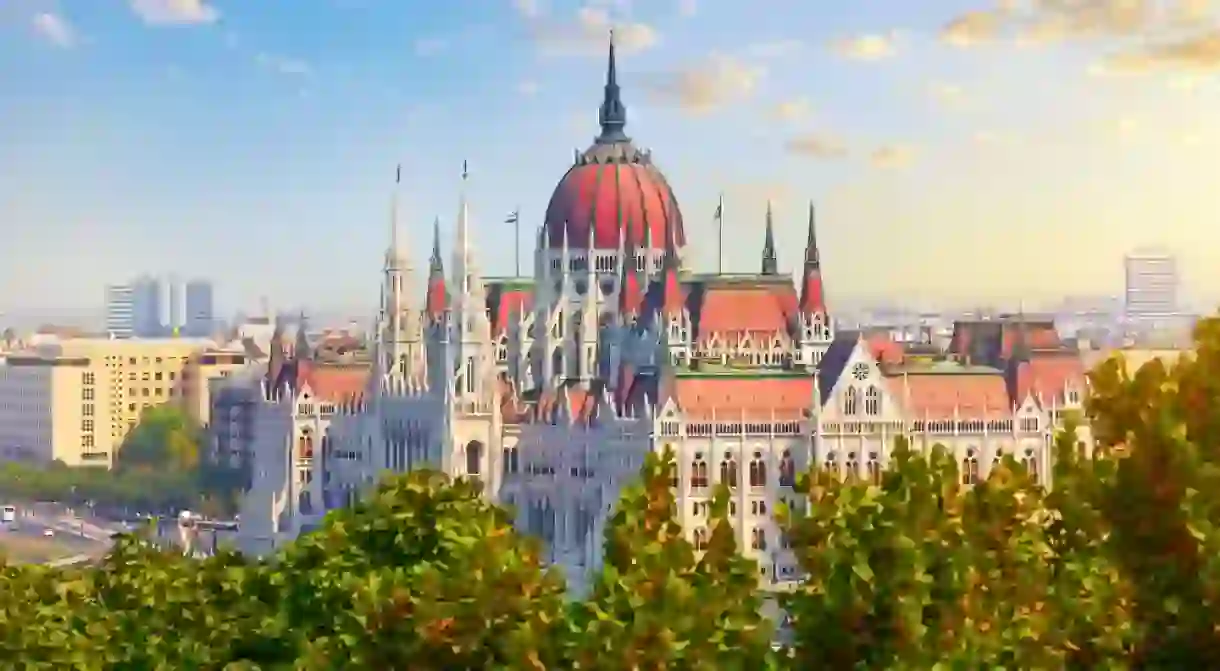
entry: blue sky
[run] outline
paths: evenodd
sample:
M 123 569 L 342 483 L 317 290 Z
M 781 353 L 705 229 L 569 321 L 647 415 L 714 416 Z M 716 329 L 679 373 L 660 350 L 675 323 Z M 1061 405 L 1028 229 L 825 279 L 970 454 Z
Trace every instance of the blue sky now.
M 620 68 L 632 137 L 655 151 L 682 204 L 696 266 L 715 266 L 713 212 L 718 192 L 726 193 L 728 269 L 756 268 L 765 201 L 774 199 L 780 221 L 781 263 L 799 263 L 807 199 L 815 199 L 831 300 L 894 297 L 922 302 L 1034 300 L 1070 293 L 1119 293 L 1123 252 L 1152 244 L 1179 253 L 1190 291 L 1212 297 L 1220 280 L 1217 177 L 1220 44 L 1208 0 L 1164 0 L 1149 14 L 1131 14 L 1131 0 L 1087 0 L 1071 15 L 987 0 L 707 0 L 565 1 L 461 0 L 439 3 L 392 0 L 7 0 L 0 8 L 0 249 L 0 309 L 99 307 L 104 285 L 145 271 L 214 277 L 224 309 L 253 308 L 261 295 L 277 304 L 370 310 L 375 300 L 396 163 L 403 164 L 402 209 L 419 269 L 423 270 L 433 216 L 451 231 L 462 161 L 469 160 L 477 256 L 488 275 L 512 272 L 512 231 L 500 221 L 519 205 L 527 230 L 538 223 L 554 185 L 595 133 L 607 26 L 617 25 L 624 53 Z

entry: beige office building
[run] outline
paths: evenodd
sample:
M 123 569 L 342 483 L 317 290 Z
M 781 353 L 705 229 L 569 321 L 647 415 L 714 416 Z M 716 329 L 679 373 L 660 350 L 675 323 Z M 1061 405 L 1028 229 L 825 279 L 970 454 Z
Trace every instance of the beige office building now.
M 43 462 L 58 459 L 70 466 L 112 466 L 125 437 L 138 424 L 141 414 L 148 408 L 168 402 L 179 403 L 203 424 L 208 420 L 208 379 L 224 375 L 246 363 L 243 351 L 218 348 L 212 340 L 176 338 L 172 339 L 63 339 L 28 352 L 9 353 L 0 368 L 0 458 L 17 458 Z

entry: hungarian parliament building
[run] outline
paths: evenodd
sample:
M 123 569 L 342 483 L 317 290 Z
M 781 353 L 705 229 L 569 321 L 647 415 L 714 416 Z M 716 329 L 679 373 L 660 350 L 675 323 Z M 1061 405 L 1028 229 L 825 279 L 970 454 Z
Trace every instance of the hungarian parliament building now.
M 277 330 L 262 361 L 213 385 L 210 436 L 217 455 L 249 464 L 253 482 L 241 505 L 240 548 L 262 555 L 318 524 L 328 510 L 351 503 L 386 473 L 426 468 L 481 481 L 486 497 L 515 509 L 518 529 L 542 539 L 548 559 L 563 568 L 575 590 L 600 566 L 603 532 L 623 487 L 636 478 L 647 454 L 671 449 L 677 460 L 676 497 L 681 522 L 697 549 L 707 543 L 709 505 L 715 486 L 726 484 L 740 549 L 757 560 L 763 581 L 791 581 L 799 569 L 772 514 L 781 501 L 799 508 L 795 475 L 815 467 L 862 478 L 878 478 L 899 436 L 919 450 L 939 443 L 957 456 L 965 485 L 984 477 L 1001 458 L 1012 455 L 1048 486 L 1050 441 L 1065 412 L 1080 409 L 1087 381 L 1079 351 L 1060 341 L 1053 324 L 1017 315 L 957 323 L 947 347 L 897 343 L 884 333 L 840 329 L 828 304 L 812 204 L 800 273 L 780 268 L 769 211 L 756 274 L 707 274 L 687 266 L 683 211 L 652 155 L 628 138 L 612 42 L 599 117 L 600 133 L 558 182 L 537 232 L 532 277 L 488 281 L 480 274 L 463 185 L 452 253 L 445 262 L 435 230 L 427 274 L 412 269 L 395 214 L 384 262 L 381 311 L 362 358 Z

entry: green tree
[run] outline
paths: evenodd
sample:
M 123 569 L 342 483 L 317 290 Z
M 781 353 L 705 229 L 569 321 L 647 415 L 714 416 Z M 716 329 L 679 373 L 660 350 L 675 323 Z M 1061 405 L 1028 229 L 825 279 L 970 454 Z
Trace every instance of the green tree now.
M 1120 357 L 1106 362 L 1091 375 L 1092 391 L 1086 409 L 1101 454 L 1090 457 L 1089 462 L 1109 461 L 1111 451 L 1118 457 L 1106 466 L 1105 477 L 1079 493 L 1098 510 L 1108 531 L 1107 548 L 1133 589 L 1131 608 L 1137 640 L 1133 648 L 1132 663 L 1146 668 L 1184 668 L 1206 666 L 1220 657 L 1220 632 L 1214 624 L 1220 604 L 1220 440 L 1220 318 L 1202 319 L 1195 329 L 1194 352 L 1171 365 L 1158 360 L 1148 362 L 1132 375 Z
M 462 480 L 452 483 L 440 473 L 420 471 L 387 478 L 368 499 L 350 508 L 330 512 L 319 530 L 302 536 L 272 561 L 273 580 L 281 591 L 279 606 L 288 630 L 300 643 L 302 668 L 437 669 L 554 669 L 558 660 L 557 629 L 563 622 L 563 577 L 542 569 L 537 546 L 512 530 L 508 512 L 483 500 L 478 483 Z
M 1106 564 L 1090 551 L 1101 538 L 1077 536 L 1056 545 L 1054 534 L 1097 532 L 1071 516 L 1072 527 L 1053 525 L 1060 516 L 1048 506 L 1044 493 L 1017 464 L 1007 459 L 981 484 L 963 486 L 955 459 L 940 446 L 919 454 L 900 440 L 880 485 L 818 470 L 799 482 L 811 501 L 808 515 L 786 521 L 808 580 L 785 601 L 793 621 L 798 668 L 983 668 L 1058 668 L 1082 658 L 1077 652 L 1088 646 L 1095 660 L 1112 661 L 1115 650 L 1121 651 L 1121 637 L 1104 637 L 1122 629 L 1121 615 L 1105 612 L 1117 602 L 1112 593 L 1095 584 Z M 1113 628 L 1103 625 L 1108 616 L 1120 620 Z M 1090 603 L 1082 598 L 1099 595 L 1105 598 Z
M 124 440 L 117 456 L 117 465 L 122 469 L 141 470 L 151 472 L 192 472 L 199 466 L 201 459 L 202 430 L 184 409 L 174 404 L 167 403 L 148 408 L 142 413 L 139 423 L 132 429 Z
M 737 554 L 733 532 L 726 517 L 727 494 L 718 495 L 714 511 L 712 540 L 700 561 L 677 520 L 671 481 L 676 471 L 672 451 L 663 455 L 649 454 L 643 467 L 640 482 L 626 489 L 606 533 L 604 568 L 596 578 L 590 597 L 572 608 L 569 652 L 571 669 L 763 669 L 774 664 L 770 649 L 771 627 L 759 614 L 757 565 Z

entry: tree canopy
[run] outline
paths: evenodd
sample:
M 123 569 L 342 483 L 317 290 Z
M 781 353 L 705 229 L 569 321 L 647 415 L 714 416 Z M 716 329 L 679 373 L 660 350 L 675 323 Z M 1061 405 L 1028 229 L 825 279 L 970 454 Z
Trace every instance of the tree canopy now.
M 638 482 L 626 489 L 605 531 L 605 558 L 587 595 L 565 596 L 563 575 L 543 564 L 536 542 L 512 529 L 512 512 L 484 501 L 476 484 L 429 472 L 390 476 L 356 506 L 330 512 L 321 526 L 262 561 L 229 553 L 197 560 L 155 549 L 135 536 L 124 538 L 97 567 L 0 566 L 0 621 L 22 626 L 0 626 L 0 657 L 31 669 L 673 669 L 1208 668 L 1220 655 L 1220 637 L 1214 623 L 1220 592 L 1220 322 L 1206 321 L 1199 326 L 1195 353 L 1171 365 L 1154 361 L 1131 373 L 1117 360 L 1095 370 L 1085 415 L 1096 441 L 1084 444 L 1071 417 L 1054 439 L 1053 489 L 1040 488 L 1016 461 L 1006 460 L 978 485 L 963 486 L 956 460 L 939 447 L 921 453 L 900 442 L 880 483 L 811 471 L 798 482 L 807 500 L 777 516 L 806 576 L 782 602 L 790 615 L 791 647 L 778 653 L 771 649 L 772 626 L 759 616 L 758 567 L 738 552 L 720 491 L 710 513 L 711 534 L 695 546 L 676 520 L 671 455 L 650 455 Z

